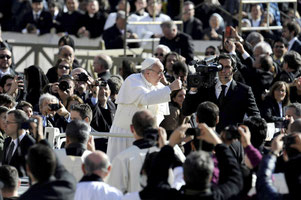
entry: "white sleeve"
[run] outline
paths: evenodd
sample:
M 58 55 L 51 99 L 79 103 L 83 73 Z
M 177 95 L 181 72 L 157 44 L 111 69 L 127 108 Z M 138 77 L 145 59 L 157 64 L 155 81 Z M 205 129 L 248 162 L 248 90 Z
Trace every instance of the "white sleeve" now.
M 128 193 L 123 196 L 122 200 L 141 200 L 139 194 L 139 192 L 134 192 L 132 193 Z
M 121 160 L 119 157 L 115 157 L 112 163 L 112 168 L 108 178 L 106 182 L 110 185 L 115 187 L 120 190 L 123 193 L 127 192 L 129 183 L 128 182 L 128 174 L 127 163 L 125 160 Z
M 153 90 L 149 92 L 143 93 L 145 94 L 140 95 L 140 98 L 138 102 L 143 105 L 150 105 L 162 103 L 171 101 L 170 100 L 170 95 L 171 91 L 169 87 L 167 86 L 166 86 L 162 88 L 157 90 Z
M 178 167 L 174 168 L 173 173 L 174 177 L 174 181 L 172 185 L 170 186 L 173 188 L 174 188 L 178 190 L 184 185 L 185 185 L 185 182 L 183 178 L 184 174 L 183 176 L 183 167 L 179 166 L 181 167 Z

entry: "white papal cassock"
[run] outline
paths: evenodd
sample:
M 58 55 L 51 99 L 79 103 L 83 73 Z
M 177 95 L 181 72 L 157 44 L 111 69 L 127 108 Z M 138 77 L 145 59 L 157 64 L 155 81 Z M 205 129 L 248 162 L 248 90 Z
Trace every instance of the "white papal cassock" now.
M 124 135 L 132 136 L 130 129 L 130 124 L 131 124 L 133 115 L 138 111 L 145 109 L 149 110 L 155 117 L 158 126 L 164 118 L 164 115 L 169 115 L 169 110 L 168 103 L 170 100 L 170 95 L 171 91 L 169 87 L 164 85 L 160 83 L 156 86 L 154 86 L 146 80 L 142 73 L 133 74 L 128 77 L 122 85 L 117 97 L 116 102 L 118 105 L 116 113 L 110 131 L 112 133 L 118 133 Z M 108 145 L 107 154 L 109 156 L 111 161 L 120 152 L 132 145 L 134 138 L 116 138 L 110 137 L 108 141 Z

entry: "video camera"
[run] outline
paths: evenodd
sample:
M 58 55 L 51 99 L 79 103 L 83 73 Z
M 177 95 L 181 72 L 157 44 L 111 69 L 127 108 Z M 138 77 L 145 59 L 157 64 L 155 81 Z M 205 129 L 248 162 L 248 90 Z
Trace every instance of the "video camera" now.
M 189 88 L 194 87 L 201 88 L 199 87 L 207 88 L 212 87 L 216 82 L 216 72 L 221 71 L 223 67 L 221 64 L 219 64 L 216 56 L 212 56 L 204 59 L 205 60 L 199 61 L 194 60 L 190 62 L 190 65 L 194 65 L 196 72 L 195 74 L 189 75 L 188 76 L 187 81 L 187 85 Z

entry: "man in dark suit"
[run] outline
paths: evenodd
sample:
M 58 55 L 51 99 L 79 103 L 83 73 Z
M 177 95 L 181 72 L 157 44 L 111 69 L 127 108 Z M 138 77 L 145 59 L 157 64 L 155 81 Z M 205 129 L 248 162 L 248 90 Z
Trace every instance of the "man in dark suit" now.
M 97 0 L 89 0 L 86 2 L 88 2 L 86 7 L 87 11 L 85 15 L 79 19 L 79 20 L 78 24 L 80 28 L 78 29 L 77 34 L 80 37 L 97 38 L 101 36 L 102 35 L 104 26 L 107 16 L 102 13 L 99 9 L 99 4 Z
M 176 25 L 173 21 L 166 21 L 161 24 L 162 31 L 164 35 L 160 40 L 160 43 L 169 47 L 171 51 L 174 51 L 186 58 L 186 64 L 191 63 L 189 62 L 193 60 L 194 54 L 194 50 L 192 40 L 190 36 L 184 33 L 179 32 Z
M 20 196 L 19 200 L 29 200 L 27 199 L 36 200 L 47 200 L 51 199 L 62 200 L 73 200 L 75 192 L 76 186 L 76 181 L 74 177 L 64 168 L 57 158 L 55 154 L 46 141 L 42 140 L 39 144 L 32 146 L 28 151 L 26 166 L 27 173 L 34 184 L 30 186 L 28 190 Z
M 124 33 L 126 21 L 125 20 L 126 16 L 124 11 L 118 11 L 117 13 L 116 22 L 113 26 L 104 31 L 103 36 L 103 41 L 104 39 L 106 49 L 119 49 L 123 48 L 124 38 Z M 138 39 L 138 38 L 137 34 L 133 33 L 128 30 L 127 31 L 126 36 L 127 34 L 127 39 Z M 131 48 L 138 48 L 140 44 L 136 43 L 128 43 L 127 46 Z
M 283 37 L 287 40 L 289 45 L 288 47 L 288 51 L 293 50 L 301 54 L 301 41 L 296 37 L 299 35 L 300 31 L 300 27 L 298 23 L 293 21 L 292 21 L 290 22 L 289 22 L 283 27 L 282 32 L 282 37 Z
M 76 35 L 79 27 L 78 26 L 78 21 L 82 16 L 82 14 L 77 10 L 78 8 L 78 0 L 66 0 L 65 3 L 66 6 L 68 11 L 59 15 L 56 19 L 56 20 L 58 24 L 57 33 L 63 32 L 67 33 L 66 32 L 70 35 Z
M 93 111 L 93 118 L 91 122 L 91 127 L 97 131 L 105 132 L 109 132 L 113 121 L 116 110 L 115 104 L 111 101 L 109 97 L 111 92 L 109 86 L 106 81 L 102 81 L 100 85 L 101 86 L 94 86 L 92 90 L 93 95 L 90 101 L 89 99 L 88 102 L 90 105 Z M 99 138 L 101 139 L 95 140 L 95 145 L 96 149 L 106 152 L 107 146 L 107 139 Z
M 201 21 L 197 18 L 194 17 L 195 13 L 194 5 L 193 2 L 189 1 L 185 1 L 187 2 L 184 2 L 183 13 L 182 17 L 184 28 L 183 27 L 183 32 L 191 36 L 193 40 L 201 40 L 203 37 L 203 25 Z
M 32 10 L 29 12 L 25 13 L 20 23 L 20 24 L 19 28 L 22 33 L 30 33 L 34 34 L 41 35 L 48 33 L 50 33 L 50 29 L 52 28 L 52 16 L 49 11 L 43 10 L 43 1 L 41 0 L 32 0 Z
M 18 110 L 12 110 L 7 113 L 6 124 L 6 128 L 5 132 L 9 137 L 5 139 L 4 144 L 4 150 L 3 155 L 2 164 L 5 164 L 13 166 L 17 169 L 20 177 L 22 177 L 26 176 L 25 171 L 25 157 L 27 153 L 29 147 L 35 144 L 35 140 L 29 135 L 25 132 L 25 131 L 21 126 L 22 123 L 27 121 L 28 117 L 24 111 Z
M 183 115 L 189 115 L 196 112 L 197 107 L 200 103 L 205 101 L 209 101 L 213 102 L 219 106 L 220 111 L 219 122 L 217 126 L 217 131 L 221 130 L 228 125 L 235 125 L 242 122 L 246 113 L 249 116 L 261 116 L 257 107 L 253 93 L 250 87 L 243 84 L 239 82 L 233 81 L 233 74 L 236 70 L 236 62 L 231 55 L 227 54 L 223 54 L 219 56 L 218 61 L 224 68 L 218 72 L 218 78 L 216 83 L 214 86 L 207 88 L 191 88 L 187 94 L 183 104 Z

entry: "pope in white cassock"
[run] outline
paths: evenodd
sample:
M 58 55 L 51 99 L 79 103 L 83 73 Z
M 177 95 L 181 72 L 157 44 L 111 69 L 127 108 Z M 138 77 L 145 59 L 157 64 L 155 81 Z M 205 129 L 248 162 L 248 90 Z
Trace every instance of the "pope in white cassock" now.
M 163 73 L 164 67 L 158 58 L 146 58 L 141 65 L 141 73 L 133 74 L 127 78 L 121 87 L 115 102 L 118 104 L 117 110 L 110 130 L 111 133 L 117 133 L 126 136 L 133 136 L 130 129 L 130 126 L 133 115 L 138 111 L 145 109 L 149 110 L 155 117 L 158 126 L 164 118 L 164 115 L 169 115 L 169 110 L 168 103 L 170 100 L 170 95 L 171 91 L 180 89 L 182 85 L 181 81 L 177 79 L 168 86 L 164 86 L 160 81 L 164 75 Z M 111 162 L 117 154 L 132 145 L 134 138 L 120 138 L 110 137 L 108 141 L 107 155 L 109 155 Z

